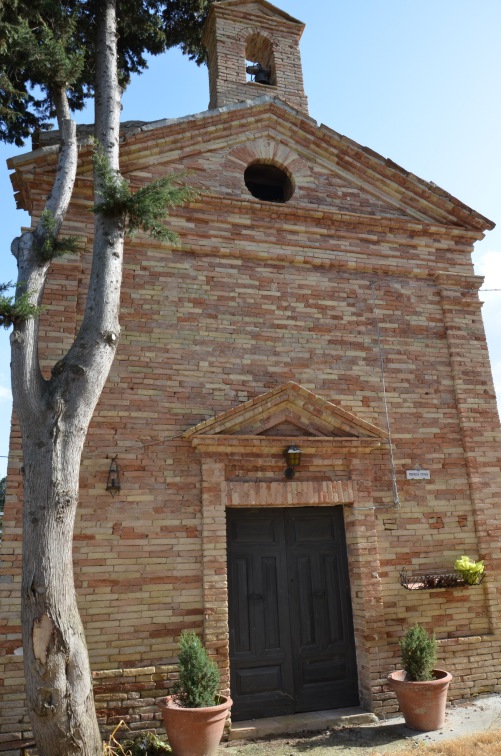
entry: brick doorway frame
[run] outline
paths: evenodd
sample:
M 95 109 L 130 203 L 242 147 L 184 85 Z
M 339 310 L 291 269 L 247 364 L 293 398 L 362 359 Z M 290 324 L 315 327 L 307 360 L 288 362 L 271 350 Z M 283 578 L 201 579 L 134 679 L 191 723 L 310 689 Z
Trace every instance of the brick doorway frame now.
M 386 644 L 376 518 L 373 503 L 373 467 L 371 452 L 387 443 L 384 432 L 343 412 L 344 435 L 320 435 L 317 424 L 303 414 L 300 420 L 303 431 L 311 436 L 259 435 L 259 404 L 270 409 L 270 395 L 292 390 L 296 411 L 298 398 L 314 397 L 315 406 L 329 404 L 293 383 L 287 385 L 188 430 L 185 436 L 200 455 L 202 477 L 201 496 L 202 518 L 202 575 L 204 618 L 204 636 L 207 647 L 217 660 L 222 674 L 222 685 L 229 687 L 229 654 L 226 513 L 227 507 L 264 507 L 343 506 L 352 601 L 353 619 L 361 705 L 368 710 L 374 709 L 374 697 L 382 683 L 377 651 Z M 288 443 L 298 443 L 310 467 L 290 481 L 283 477 L 283 452 Z M 283 407 L 267 413 L 265 427 L 279 429 L 284 413 Z M 277 469 L 274 475 L 263 477 L 260 461 L 265 460 Z M 245 459 L 245 479 L 237 479 L 232 472 Z M 343 411 L 330 404 L 337 416 Z M 347 434 L 355 428 L 362 435 Z M 250 427 L 255 433 L 245 433 Z

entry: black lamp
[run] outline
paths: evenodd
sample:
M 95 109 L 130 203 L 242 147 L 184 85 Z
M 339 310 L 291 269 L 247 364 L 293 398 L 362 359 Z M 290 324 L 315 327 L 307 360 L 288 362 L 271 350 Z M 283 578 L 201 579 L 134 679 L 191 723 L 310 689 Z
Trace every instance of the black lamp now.
M 284 453 L 285 459 L 286 457 L 287 467 L 285 471 L 285 477 L 288 479 L 293 479 L 295 472 L 295 467 L 299 466 L 301 457 L 301 450 L 295 445 L 291 445 L 287 447 Z
M 106 489 L 109 492 L 113 495 L 121 490 L 120 478 L 120 474 L 118 465 L 117 460 L 117 456 L 111 460 L 108 475 Z

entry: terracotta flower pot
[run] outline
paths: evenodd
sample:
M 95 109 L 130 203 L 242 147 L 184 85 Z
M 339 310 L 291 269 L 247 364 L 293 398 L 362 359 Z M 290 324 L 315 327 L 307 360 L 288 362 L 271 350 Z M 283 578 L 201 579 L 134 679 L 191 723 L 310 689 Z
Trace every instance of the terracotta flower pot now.
M 169 696 L 159 702 L 169 743 L 173 752 L 173 756 L 216 756 L 219 744 L 222 737 L 228 712 L 232 704 L 231 697 L 220 696 L 222 703 L 211 707 L 193 708 L 182 707 L 176 704 L 175 696 Z
M 409 728 L 425 732 L 439 729 L 444 726 L 446 704 L 448 688 L 452 678 L 451 674 L 443 670 L 436 669 L 432 671 L 436 679 L 423 682 L 405 681 L 406 674 L 404 670 L 398 670 L 389 674 L 387 679 L 390 687 L 396 693 L 400 709 Z

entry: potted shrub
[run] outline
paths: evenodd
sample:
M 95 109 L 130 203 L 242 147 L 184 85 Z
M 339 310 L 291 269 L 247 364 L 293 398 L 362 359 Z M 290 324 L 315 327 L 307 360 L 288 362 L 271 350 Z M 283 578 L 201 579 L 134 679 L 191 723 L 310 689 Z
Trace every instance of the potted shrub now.
M 434 668 L 437 652 L 437 643 L 434 635 L 430 636 L 424 628 L 417 624 L 407 630 L 399 642 L 403 668 L 388 674 L 388 684 L 395 692 L 407 726 L 418 731 L 428 731 L 440 729 L 444 725 L 447 694 L 452 675 L 446 671 Z
M 232 704 L 231 698 L 225 697 L 218 693 L 219 683 L 219 673 L 216 665 L 209 657 L 198 636 L 193 631 L 183 631 L 180 638 L 179 667 L 179 679 L 174 687 L 174 694 L 159 702 L 169 742 L 174 756 L 216 756 L 228 712 Z

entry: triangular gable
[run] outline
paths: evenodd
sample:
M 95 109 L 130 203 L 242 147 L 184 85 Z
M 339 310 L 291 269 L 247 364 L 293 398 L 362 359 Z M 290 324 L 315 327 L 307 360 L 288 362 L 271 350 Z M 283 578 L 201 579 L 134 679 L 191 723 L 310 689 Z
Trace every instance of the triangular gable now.
M 283 385 L 203 422 L 191 428 L 182 435 L 186 439 L 191 439 L 196 436 L 234 435 L 273 436 L 274 428 L 279 436 L 284 435 L 283 429 L 291 425 L 298 431 L 290 435 L 296 435 L 331 438 L 374 439 L 386 438 L 387 434 L 379 428 L 315 394 L 294 382 L 289 382 Z
M 191 159 L 218 149 L 232 139 L 249 136 L 249 118 L 256 123 L 261 134 L 270 134 L 277 144 L 303 145 L 305 159 L 318 160 L 326 171 L 331 171 L 348 183 L 354 183 L 361 192 L 368 192 L 382 202 L 417 221 L 473 230 L 477 233 L 494 228 L 494 223 L 434 184 L 421 179 L 389 160 L 323 125 L 319 126 L 311 119 L 278 99 L 265 95 L 256 99 L 185 117 L 141 124 L 137 122 L 122 125 L 121 165 L 123 172 L 131 178 L 152 164 L 169 166 L 177 161 L 189 163 Z M 39 141 L 44 146 L 33 152 L 18 156 L 8 161 L 8 166 L 17 170 L 11 178 L 18 195 L 18 208 L 29 208 L 34 170 L 55 171 L 58 151 L 58 132 L 50 132 Z M 84 165 L 79 167 L 79 176 L 92 170 L 90 146 L 85 152 Z M 86 139 L 88 127 L 78 127 Z M 210 119 L 210 139 L 207 131 L 206 119 Z M 180 142 L 184 145 L 181 158 L 179 152 Z
M 183 153 L 188 164 L 193 154 L 192 175 L 196 175 L 196 154 L 205 155 L 235 143 L 250 145 L 254 139 L 266 137 L 273 140 L 277 149 L 284 145 L 298 150 L 305 161 L 315 162 L 328 173 L 332 173 L 346 186 L 354 186 L 361 197 L 370 196 L 388 211 L 382 213 L 421 222 L 460 227 L 482 231 L 494 228 L 495 224 L 435 184 L 421 179 L 390 160 L 323 125 L 318 126 L 314 120 L 275 97 L 264 95 L 253 100 L 226 106 L 199 114 L 163 123 L 145 125 L 129 132 L 126 136 L 121 154 L 128 171 L 141 173 L 154 158 L 157 165 L 169 162 L 171 139 L 173 159 L 179 160 L 179 135 L 189 129 L 190 145 L 184 147 Z M 143 158 L 138 143 L 146 138 L 148 142 Z M 205 122 L 206 117 L 211 119 L 211 133 L 208 139 Z M 252 118 L 254 125 L 249 139 L 249 122 Z M 132 149 L 131 159 L 127 154 L 128 143 Z M 336 213 L 336 203 L 332 201 L 332 210 Z M 378 215 L 376 205 L 373 214 Z
M 263 12 L 269 16 L 273 16 L 278 18 L 304 27 L 304 23 L 291 16 L 284 11 L 265 0 L 220 0 L 217 5 L 212 5 L 213 12 L 219 11 L 220 9 L 231 8 L 233 9 L 238 8 L 247 15 L 248 13 Z

